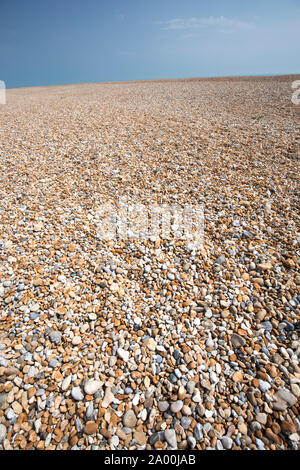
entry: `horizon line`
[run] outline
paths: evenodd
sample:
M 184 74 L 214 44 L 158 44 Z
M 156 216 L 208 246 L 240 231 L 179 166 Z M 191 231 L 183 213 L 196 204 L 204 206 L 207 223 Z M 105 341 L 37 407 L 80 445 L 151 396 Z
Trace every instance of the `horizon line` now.
M 187 77 L 167 78 L 140 79 L 130 80 L 98 81 L 100 82 L 75 82 L 63 83 L 44 85 L 23 85 L 15 87 L 10 88 L 6 88 L 6 90 L 14 90 L 32 88 L 47 88 L 51 87 L 72 86 L 86 85 L 109 84 L 116 84 L 137 83 L 163 81 L 169 81 L 192 80 L 222 79 L 239 78 L 264 78 L 281 77 L 300 76 L 300 72 L 298 73 L 290 73 L 268 74 L 242 75 L 222 75 L 200 76 Z

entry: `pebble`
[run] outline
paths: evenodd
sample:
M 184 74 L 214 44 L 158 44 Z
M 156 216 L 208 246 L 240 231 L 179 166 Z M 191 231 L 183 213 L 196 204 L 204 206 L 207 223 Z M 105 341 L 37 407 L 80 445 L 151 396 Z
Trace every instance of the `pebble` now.
M 51 342 L 55 343 L 56 344 L 60 343 L 62 338 L 62 336 L 60 332 L 56 330 L 55 330 L 53 331 L 52 331 L 49 335 Z
M 264 425 L 267 423 L 267 414 L 265 413 L 258 413 L 256 416 L 256 421 L 261 424 Z
M 231 438 L 227 436 L 223 436 L 221 439 L 222 444 L 224 448 L 228 450 L 232 448 L 233 442 Z
M 259 450 L 265 450 L 265 446 L 263 441 L 261 439 L 257 438 L 255 438 L 256 444 Z
M 190 449 L 194 449 L 196 446 L 196 440 L 193 436 L 189 436 L 187 439 L 187 442 Z
M 224 255 L 222 255 L 218 257 L 214 262 L 214 264 L 216 264 L 220 265 L 224 264 L 226 259 Z
M 0 410 L 0 447 L 6 449 L 105 450 L 168 449 L 299 449 L 300 426 L 298 413 L 299 385 L 299 257 L 297 251 L 297 168 L 295 135 L 300 131 L 296 108 L 282 113 L 290 85 L 290 77 L 243 79 L 238 78 L 63 86 L 7 91 L 9 99 L 0 114 L 1 139 L 0 150 L 0 245 L 1 257 Z M 149 207 L 202 207 L 204 211 L 204 245 L 180 236 L 181 220 L 173 220 L 170 233 L 122 234 L 107 239 L 108 229 L 101 211 L 104 203 L 122 204 L 121 195 L 131 196 L 124 204 L 136 213 L 136 203 Z M 268 103 L 263 120 L 250 119 Z M 115 216 L 120 233 L 124 213 Z
M 183 416 L 180 421 L 181 425 L 184 429 L 188 429 L 191 423 L 191 419 L 189 417 Z
M 159 401 L 158 403 L 158 407 L 161 412 L 166 412 L 164 411 L 168 410 L 169 406 L 169 403 L 166 401 Z
M 98 427 L 97 423 L 90 421 L 86 423 L 84 427 L 84 433 L 90 435 L 95 434 L 97 431 Z
M 173 413 L 177 413 L 178 412 L 182 409 L 183 405 L 183 404 L 182 400 L 177 400 L 176 402 L 172 403 L 170 408 Z
M 138 444 L 142 446 L 146 445 L 147 441 L 147 437 L 145 433 L 142 431 L 138 431 L 134 432 L 134 437 Z
M 172 449 L 176 449 L 177 447 L 177 442 L 176 433 L 174 429 L 166 429 L 164 433 L 164 437 L 167 442 Z
M 197 442 L 198 441 L 200 440 L 203 439 L 202 425 L 198 423 L 195 425 L 194 432 L 194 436 Z
M 73 340 L 72 338 L 72 343 L 74 346 L 79 345 L 82 341 L 80 336 L 74 336 Z
M 232 334 L 231 337 L 231 341 L 234 348 L 239 348 L 244 346 L 246 342 L 244 338 L 237 334 Z
M 123 417 L 123 422 L 124 426 L 128 427 L 129 428 L 133 428 L 136 424 L 137 419 L 135 414 L 133 410 L 128 410 Z
M 129 356 L 129 351 L 125 350 L 121 348 L 118 348 L 117 353 L 120 358 L 125 362 L 128 362 Z
M 151 351 L 155 351 L 157 346 L 157 345 L 156 341 L 153 338 L 149 338 L 145 340 L 143 344 Z
M 292 393 L 285 389 L 282 389 L 275 393 L 275 399 L 273 403 L 273 406 L 274 410 L 281 411 L 285 411 L 287 408 L 292 406 L 296 404 L 297 400 L 297 398 Z
M 300 387 L 299 385 L 295 383 L 296 384 L 291 384 L 291 390 L 293 394 L 297 398 L 299 398 L 300 396 Z
M 165 432 L 161 431 L 160 432 L 156 432 L 151 435 L 149 439 L 149 443 L 152 447 L 156 442 L 160 441 L 164 441 L 165 439 Z
M 84 399 L 84 396 L 80 388 L 81 387 L 74 387 L 71 392 L 72 396 L 76 401 L 80 401 Z
M 5 425 L 0 423 L 0 444 L 2 444 L 6 437 L 7 433 L 7 431 Z
M 69 376 L 68 376 L 62 381 L 61 386 L 62 391 L 66 391 L 70 385 L 71 383 L 72 378 L 70 374 Z
M 102 407 L 104 408 L 108 408 L 108 407 L 114 400 L 114 396 L 112 392 L 111 391 L 110 387 L 107 387 L 105 393 L 102 403 Z
M 116 448 L 117 446 L 118 448 L 119 442 L 119 437 L 115 435 L 116 436 L 112 436 L 111 441 L 111 445 Z
M 94 395 L 101 387 L 101 382 L 100 382 L 96 380 L 91 380 L 87 382 L 86 382 L 84 386 L 84 390 L 86 394 L 90 395 Z

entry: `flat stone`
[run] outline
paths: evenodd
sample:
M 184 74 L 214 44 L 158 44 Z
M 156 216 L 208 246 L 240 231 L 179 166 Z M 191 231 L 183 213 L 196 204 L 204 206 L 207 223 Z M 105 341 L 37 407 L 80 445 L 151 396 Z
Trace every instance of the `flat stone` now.
M 21 405 L 16 401 L 14 402 L 13 402 L 11 406 L 12 406 L 13 411 L 18 415 L 21 414 L 23 409 Z
M 282 390 L 277 391 L 275 395 L 275 400 L 285 402 L 288 407 L 294 406 L 297 402 L 297 398 L 289 391 L 285 389 L 280 389 Z
M 20 370 L 18 368 L 14 367 L 9 367 L 5 369 L 4 373 L 7 377 L 14 376 L 18 375 L 20 372 Z
M 288 408 L 288 404 L 285 401 L 281 400 L 274 400 L 276 401 L 272 402 L 272 406 L 275 411 L 284 411 Z
M 263 270 L 263 271 L 267 270 L 271 270 L 272 268 L 272 264 L 270 263 L 261 263 L 257 265 L 257 267 L 259 270 Z
M 231 335 L 231 341 L 232 345 L 235 349 L 238 348 L 243 347 L 246 343 L 245 339 L 241 336 L 235 333 Z
M 225 263 L 226 259 L 224 255 L 220 255 L 214 262 L 214 264 L 221 265 Z
M 256 421 L 260 423 L 261 424 L 265 425 L 267 422 L 267 414 L 265 413 L 258 413 L 256 416 Z

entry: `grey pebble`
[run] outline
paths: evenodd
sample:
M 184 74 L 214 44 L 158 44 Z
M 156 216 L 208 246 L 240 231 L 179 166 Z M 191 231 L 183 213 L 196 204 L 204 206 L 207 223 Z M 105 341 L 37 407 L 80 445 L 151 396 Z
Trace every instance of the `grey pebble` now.
M 164 435 L 165 439 L 172 448 L 177 448 L 177 444 L 176 433 L 174 429 L 167 429 L 166 431 L 165 429 Z
M 202 425 L 199 423 L 197 423 L 194 428 L 194 436 L 197 441 L 201 440 L 203 438 Z
M 162 401 L 158 402 L 158 407 L 161 412 L 165 412 L 169 407 L 169 403 L 166 401 Z
M 53 331 L 49 334 L 49 339 L 50 337 L 51 342 L 58 344 L 61 340 L 62 336 L 60 332 L 55 330 Z
M 231 438 L 227 436 L 223 436 L 221 440 L 223 447 L 228 450 L 231 449 L 233 442 Z
M 180 423 L 181 425 L 184 429 L 188 429 L 191 423 L 191 419 L 189 417 L 183 416 L 181 419 Z
M 177 413 L 178 412 L 182 409 L 183 405 L 183 404 L 182 400 L 178 400 L 172 403 L 170 408 L 173 413 Z
M 4 424 L 0 424 L 0 444 L 5 440 L 7 433 L 7 432 L 6 428 Z

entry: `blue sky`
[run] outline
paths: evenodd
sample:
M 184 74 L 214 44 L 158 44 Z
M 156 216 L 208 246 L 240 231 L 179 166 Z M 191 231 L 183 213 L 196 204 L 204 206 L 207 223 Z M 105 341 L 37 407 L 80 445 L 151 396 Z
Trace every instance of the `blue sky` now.
M 109 1 L 93 0 L 0 0 L 0 80 L 4 80 L 8 88 L 30 86 L 111 81 L 118 81 L 205 76 L 251 75 L 300 73 L 300 0 L 113 0 Z

